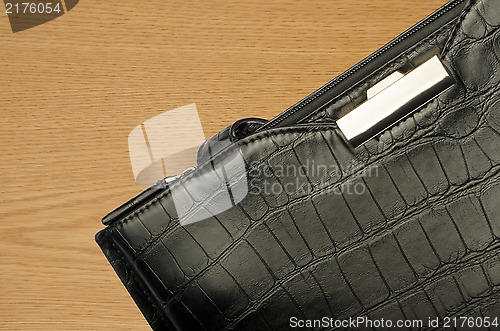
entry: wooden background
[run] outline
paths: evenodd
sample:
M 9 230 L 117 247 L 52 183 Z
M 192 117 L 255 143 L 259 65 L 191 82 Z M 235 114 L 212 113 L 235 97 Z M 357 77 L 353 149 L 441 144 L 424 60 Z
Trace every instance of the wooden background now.
M 142 190 L 134 182 L 128 154 L 127 137 L 132 128 L 149 118 L 168 110 L 191 103 L 197 103 L 206 136 L 210 135 L 239 118 L 253 116 L 271 118 L 328 81 L 443 4 L 445 0 L 402 1 L 398 0 L 306 1 L 279 0 L 213 1 L 115 1 L 82 0 L 73 10 L 55 20 L 13 35 L 5 12 L 0 14 L 0 330 L 149 330 L 147 324 L 94 241 L 94 234 L 101 228 L 100 217 Z

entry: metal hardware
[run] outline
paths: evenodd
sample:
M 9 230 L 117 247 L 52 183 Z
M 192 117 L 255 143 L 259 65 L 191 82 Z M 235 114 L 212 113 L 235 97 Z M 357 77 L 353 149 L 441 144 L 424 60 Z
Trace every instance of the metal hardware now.
M 399 75 L 392 75 L 372 87 L 367 94 L 370 98 L 349 113 L 337 120 L 337 125 L 352 146 L 356 147 L 365 142 L 413 112 L 443 92 L 454 84 L 454 80 L 448 73 L 437 56 L 435 56 L 404 76 Z
M 171 183 L 172 182 L 181 176 L 189 173 L 195 170 L 196 168 L 192 166 L 183 171 L 180 175 L 170 175 L 164 178 L 164 183 L 167 184 Z
M 326 98 L 327 95 L 332 92 L 344 82 L 369 65 L 372 64 L 381 65 L 376 63 L 382 57 L 386 55 L 392 50 L 396 49 L 413 36 L 417 35 L 425 31 L 429 34 L 436 31 L 434 28 L 428 29 L 436 22 L 440 22 L 441 26 L 449 22 L 461 13 L 468 1 L 464 0 L 452 0 L 444 5 L 432 14 L 407 30 L 373 53 L 346 71 L 329 82 L 319 89 L 289 108 L 261 127 L 258 131 L 263 131 L 274 127 L 285 126 L 298 122 L 306 117 L 312 112 L 325 106 L 336 96 L 335 94 Z M 304 111 L 303 116 L 298 119 L 291 116 Z

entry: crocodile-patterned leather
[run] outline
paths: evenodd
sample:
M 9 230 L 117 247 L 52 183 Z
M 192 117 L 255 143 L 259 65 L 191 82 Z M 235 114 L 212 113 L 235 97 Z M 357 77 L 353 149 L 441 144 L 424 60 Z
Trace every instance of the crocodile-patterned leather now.
M 259 178 L 265 169 L 274 169 L 280 165 L 304 166 L 307 160 L 336 166 L 340 171 L 332 173 L 308 173 L 304 176 L 278 175 L 265 178 L 281 190 L 272 194 L 257 190 L 258 194 L 248 194 L 236 205 L 202 221 L 185 225 L 180 224 L 170 186 L 160 191 L 153 199 L 128 215 L 117 220 L 96 236 L 97 241 L 152 326 L 156 330 L 289 330 L 292 315 L 300 319 L 320 319 L 325 316 L 337 319 L 362 316 L 395 320 L 461 316 L 500 317 L 500 0 L 473 1 L 456 20 L 388 65 L 387 72 L 433 47 L 441 48 L 440 58 L 453 74 L 457 84 L 409 118 L 353 152 L 344 143 L 332 118 L 344 106 L 342 96 L 328 108 L 311 115 L 305 124 L 259 132 L 236 142 L 252 179 Z M 193 198 L 189 211 L 210 207 L 224 187 L 208 187 L 203 179 L 213 168 L 208 161 L 172 184 L 184 188 Z M 230 152 L 221 151 L 214 159 L 224 159 Z M 366 189 L 353 193 L 348 190 L 357 187 Z M 289 181 L 296 190 L 284 189 Z M 374 169 L 375 175 L 366 174 L 366 169 Z

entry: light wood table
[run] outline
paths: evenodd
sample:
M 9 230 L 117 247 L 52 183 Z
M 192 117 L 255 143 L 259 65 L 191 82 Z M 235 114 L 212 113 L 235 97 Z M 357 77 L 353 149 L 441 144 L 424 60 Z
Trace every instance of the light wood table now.
M 108 1 L 82 0 L 73 10 L 53 21 L 19 33 L 12 33 L 5 13 L 0 13 L 0 78 L 0 330 L 149 330 L 147 324 L 94 241 L 94 234 L 101 228 L 100 217 L 142 190 L 134 182 L 128 153 L 127 138 L 130 131 L 145 120 L 163 112 L 190 103 L 196 102 L 207 137 L 240 118 L 254 116 L 271 118 L 363 58 L 443 4 L 443 0 L 402 1 L 396 0 L 311 1 L 301 2 L 288 0 L 216 1 Z

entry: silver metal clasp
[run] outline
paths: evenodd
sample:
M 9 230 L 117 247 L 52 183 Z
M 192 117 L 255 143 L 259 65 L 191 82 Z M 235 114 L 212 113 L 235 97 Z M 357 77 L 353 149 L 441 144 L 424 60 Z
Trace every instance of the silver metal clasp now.
M 357 147 L 415 111 L 453 85 L 454 81 L 441 62 L 437 55 L 406 74 L 396 72 L 385 78 L 367 91 L 367 100 L 344 116 L 337 120 L 337 124 L 347 140 L 353 147 Z

